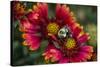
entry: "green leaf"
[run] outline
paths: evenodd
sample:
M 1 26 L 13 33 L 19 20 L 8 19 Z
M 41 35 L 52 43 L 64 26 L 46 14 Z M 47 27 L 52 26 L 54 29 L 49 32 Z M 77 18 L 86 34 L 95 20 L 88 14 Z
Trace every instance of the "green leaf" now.
M 19 47 L 19 42 L 18 41 L 14 41 L 13 44 L 13 50 Z
M 13 22 L 13 25 L 15 29 L 19 24 L 19 20 L 17 20 Z

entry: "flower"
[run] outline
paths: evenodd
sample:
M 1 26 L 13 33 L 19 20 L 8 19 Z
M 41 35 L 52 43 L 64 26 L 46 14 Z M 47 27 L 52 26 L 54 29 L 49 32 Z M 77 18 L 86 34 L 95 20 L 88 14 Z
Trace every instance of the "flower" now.
M 45 59 L 48 64 L 49 60 L 52 62 L 56 62 L 56 61 L 60 60 L 61 56 L 62 58 L 62 53 L 57 49 L 52 45 L 54 44 L 49 44 L 46 50 L 48 52 L 43 53 L 43 56 L 45 56 Z
M 36 26 L 29 22 L 27 18 L 23 18 L 25 19 L 21 19 L 20 22 L 21 22 L 20 27 L 20 31 L 24 32 L 26 33 L 22 34 L 22 37 L 26 40 L 22 43 L 25 45 L 29 46 L 31 50 L 35 50 L 39 48 L 41 39 L 41 37 L 37 34 L 35 33 L 38 33 L 37 28 Z
M 11 5 L 12 9 L 12 14 L 13 20 L 17 20 L 21 18 L 25 13 L 25 4 L 24 6 L 21 2 L 17 1 L 12 1 L 12 7 Z
M 90 38 L 90 37 L 88 33 L 84 32 L 83 27 L 78 24 L 75 17 L 74 16 L 73 12 L 71 12 L 69 7 L 67 5 L 63 5 L 57 4 L 56 6 L 55 17 L 52 18 L 54 19 L 50 19 L 48 16 L 48 4 L 44 3 L 37 3 L 37 5 L 33 5 L 33 10 L 31 10 L 28 14 L 27 13 L 25 18 L 20 19 L 20 28 L 19 28 L 22 33 L 23 31 L 23 33 L 22 37 L 26 40 L 22 43 L 25 45 L 29 47 L 29 49 L 33 50 L 34 51 L 38 49 L 39 49 L 41 41 L 45 39 L 47 39 L 49 43 L 48 46 L 43 54 L 44 58 L 46 62 L 46 63 L 53 62 L 61 63 L 74 62 L 83 62 L 88 60 L 92 58 L 91 57 L 93 52 L 93 47 L 86 44 L 88 43 L 86 43 Z

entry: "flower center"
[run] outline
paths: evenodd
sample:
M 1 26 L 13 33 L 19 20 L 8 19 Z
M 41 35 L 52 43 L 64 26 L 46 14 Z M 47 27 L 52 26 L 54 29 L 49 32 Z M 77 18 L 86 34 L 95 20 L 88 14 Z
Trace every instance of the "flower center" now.
M 75 39 L 71 38 L 68 38 L 67 43 L 66 41 L 65 45 L 67 49 L 71 49 L 75 47 L 76 43 Z
M 48 33 L 54 34 L 58 34 L 57 33 L 59 29 L 59 25 L 55 23 L 50 23 L 47 25 L 47 29 Z

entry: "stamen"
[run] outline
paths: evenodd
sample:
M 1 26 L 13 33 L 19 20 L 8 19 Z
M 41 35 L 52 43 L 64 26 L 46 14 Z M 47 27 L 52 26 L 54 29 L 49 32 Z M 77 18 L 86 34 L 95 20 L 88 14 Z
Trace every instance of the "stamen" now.
M 71 49 L 75 47 L 76 43 L 75 39 L 72 38 L 68 38 L 68 39 L 65 45 L 67 49 Z
M 49 33 L 54 34 L 58 34 L 57 33 L 59 29 L 59 25 L 55 23 L 49 23 L 47 27 L 48 34 Z

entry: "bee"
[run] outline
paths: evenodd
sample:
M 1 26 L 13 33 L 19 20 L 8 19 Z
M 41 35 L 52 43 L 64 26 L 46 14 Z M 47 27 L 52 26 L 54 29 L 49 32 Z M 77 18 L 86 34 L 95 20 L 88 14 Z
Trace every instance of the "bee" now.
M 64 44 L 66 41 L 66 39 L 72 37 L 72 36 L 68 27 L 66 26 L 62 27 L 58 32 L 57 37 L 58 35 L 57 41 L 53 41 L 54 46 L 59 49 L 63 51 L 64 53 L 66 50 L 62 48 L 64 48 Z
M 58 32 L 58 36 L 60 39 L 65 38 L 71 37 L 71 35 L 68 27 L 65 26 L 61 28 Z

